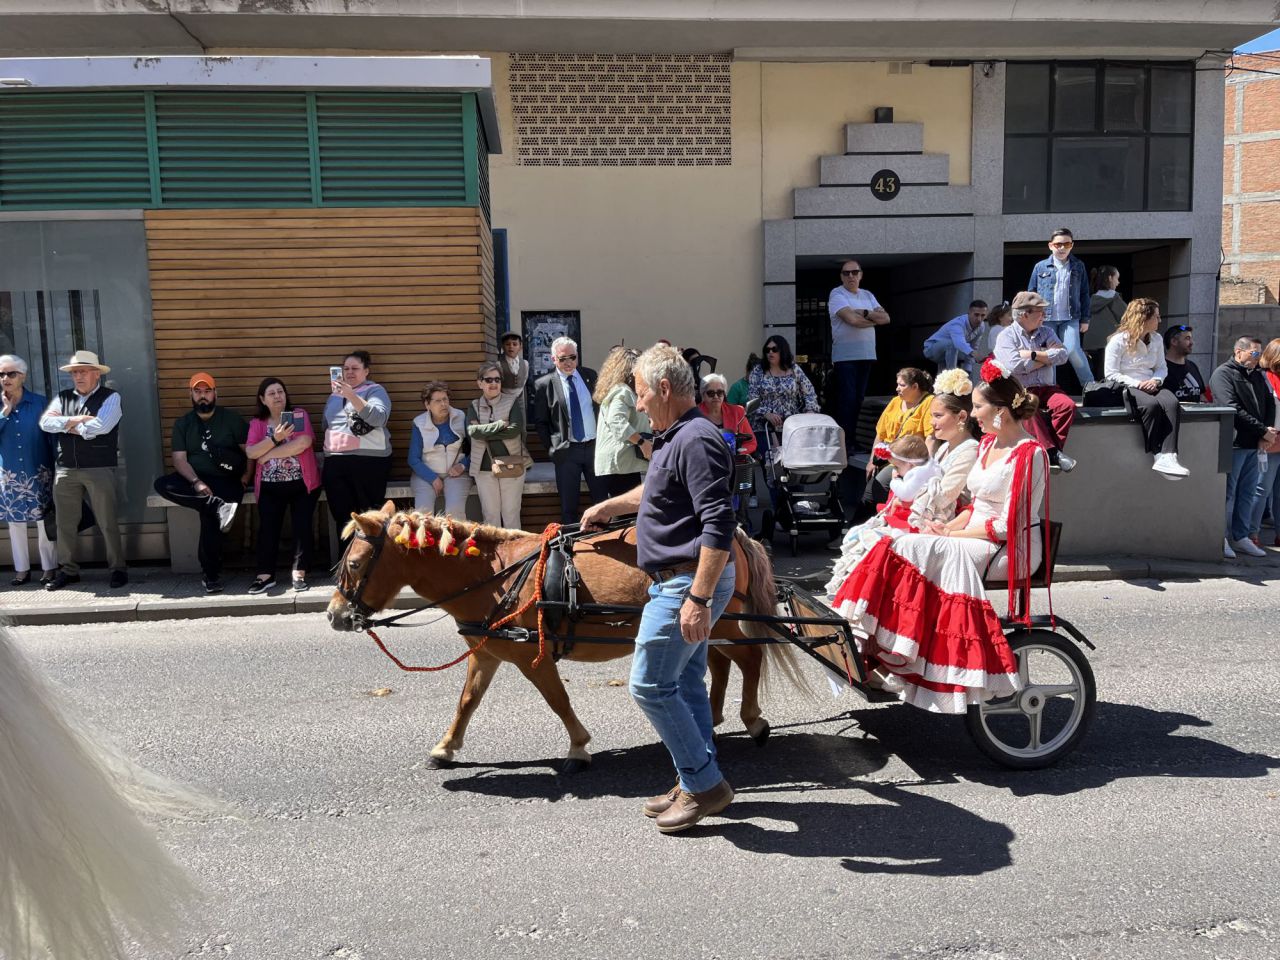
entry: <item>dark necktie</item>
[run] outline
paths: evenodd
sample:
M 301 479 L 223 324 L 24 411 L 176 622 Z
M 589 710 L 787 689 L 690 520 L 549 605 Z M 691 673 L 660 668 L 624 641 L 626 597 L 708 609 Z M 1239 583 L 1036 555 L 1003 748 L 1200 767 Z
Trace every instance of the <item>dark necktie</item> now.
M 584 440 L 585 434 L 585 427 L 580 400 L 576 389 L 575 376 L 571 374 L 566 381 L 569 396 L 571 420 L 571 434 L 573 441 L 580 442 Z

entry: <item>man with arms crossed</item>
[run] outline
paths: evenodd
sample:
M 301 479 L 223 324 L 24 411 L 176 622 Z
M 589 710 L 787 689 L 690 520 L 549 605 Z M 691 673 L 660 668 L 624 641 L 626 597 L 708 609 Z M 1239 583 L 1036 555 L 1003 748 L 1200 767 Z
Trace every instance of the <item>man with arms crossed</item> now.
M 832 359 L 836 373 L 837 395 L 836 417 L 844 431 L 847 450 L 853 451 L 856 428 L 861 406 L 866 393 L 871 370 L 876 358 L 875 327 L 889 323 L 889 315 L 870 292 L 859 288 L 863 272 L 858 260 L 849 259 L 840 264 L 841 285 L 830 292 L 828 302 L 832 340 Z
M 644 811 L 664 834 L 682 831 L 727 808 L 735 794 L 718 767 L 712 735 L 711 709 L 705 682 L 709 633 L 732 597 L 736 573 L 730 552 L 736 526 L 731 498 L 732 458 L 720 432 L 696 407 L 693 371 L 678 350 L 670 346 L 656 345 L 641 355 L 634 370 L 638 409 L 648 414 L 655 432 L 651 464 L 641 487 L 588 508 L 581 519 L 584 530 L 596 527 L 615 516 L 639 511 L 636 524 L 638 564 L 653 580 L 638 632 L 629 689 L 671 754 L 680 779 L 670 791 L 646 801 Z

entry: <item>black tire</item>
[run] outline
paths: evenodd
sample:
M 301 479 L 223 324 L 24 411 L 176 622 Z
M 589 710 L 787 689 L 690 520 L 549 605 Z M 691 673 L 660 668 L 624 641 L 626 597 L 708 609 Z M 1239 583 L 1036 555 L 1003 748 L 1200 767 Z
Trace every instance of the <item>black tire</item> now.
M 1096 683 L 1088 660 L 1075 641 L 1046 629 L 1024 630 L 1018 629 L 1007 636 L 1026 686 L 1019 694 L 968 707 L 966 721 L 969 732 L 979 750 L 997 763 L 1013 769 L 1038 769 L 1051 766 L 1074 749 L 1086 734 L 1095 712 Z M 1036 676 L 1028 676 L 1028 656 L 1048 658 L 1066 678 L 1066 683 L 1036 683 Z M 1053 704 L 1054 722 L 1047 740 L 1044 734 L 1045 715 Z M 1062 693 L 1044 695 L 1045 688 L 1062 689 Z M 1018 734 L 1019 727 L 1026 730 L 1025 738 Z M 1074 696 L 1066 690 L 1076 687 Z

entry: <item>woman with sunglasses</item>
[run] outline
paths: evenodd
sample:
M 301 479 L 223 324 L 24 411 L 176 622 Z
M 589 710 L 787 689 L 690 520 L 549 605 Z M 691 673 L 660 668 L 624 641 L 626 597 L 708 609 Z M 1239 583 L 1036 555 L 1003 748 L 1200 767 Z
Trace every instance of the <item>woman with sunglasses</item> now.
M 762 352 L 762 359 L 749 377 L 749 399 L 758 399 L 759 405 L 751 418 L 751 424 L 761 448 L 771 452 L 772 448 L 765 430 L 771 430 L 774 435 L 779 436 L 785 419 L 797 413 L 815 413 L 821 411 L 815 389 L 803 371 L 795 362 L 789 342 L 782 336 L 771 336 L 765 342 Z
M 28 369 L 24 358 L 11 354 L 0 355 L 0 388 L 3 392 L 0 410 L 0 520 L 7 522 L 15 571 L 11 586 L 18 587 L 31 582 L 31 569 L 27 523 L 34 523 L 38 532 L 38 546 L 42 569 L 41 584 L 52 582 L 57 570 L 56 545 L 49 537 L 44 520 L 53 513 L 52 492 L 54 453 L 51 435 L 40 430 L 39 421 L 47 403 L 44 397 L 24 388 Z
M 521 529 L 521 506 L 525 476 L 525 415 L 522 392 L 503 391 L 504 370 L 499 362 L 487 361 L 479 366 L 476 382 L 481 394 L 470 404 L 466 414 L 466 432 L 471 441 L 470 474 L 475 481 L 484 523 L 491 526 L 517 530 Z
M 601 368 L 592 399 L 599 406 L 594 461 L 595 474 L 606 479 L 609 497 L 618 496 L 633 489 L 642 482 L 652 451 L 652 428 L 647 414 L 637 409 L 637 396 L 634 386 L 634 366 L 641 352 L 618 345 L 611 350 Z
M 736 447 L 738 453 L 749 454 L 754 453 L 757 448 L 757 443 L 749 425 L 744 408 L 727 400 L 727 379 L 720 374 L 710 373 L 703 377 L 701 383 L 702 401 L 699 405 L 700 411 L 714 424 L 724 432 L 744 437 Z

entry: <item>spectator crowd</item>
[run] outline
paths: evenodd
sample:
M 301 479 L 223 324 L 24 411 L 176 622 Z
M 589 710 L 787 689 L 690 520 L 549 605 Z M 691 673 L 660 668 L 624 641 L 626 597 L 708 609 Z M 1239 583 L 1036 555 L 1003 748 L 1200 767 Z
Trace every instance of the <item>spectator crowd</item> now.
M 988 358 L 1038 402 L 1025 428 L 1047 450 L 1049 463 L 1068 473 L 1077 463 L 1066 449 L 1079 406 L 1057 381 L 1057 369 L 1070 363 L 1083 390 L 1083 406 L 1124 406 L 1138 425 L 1154 471 L 1173 481 L 1190 475 L 1177 450 L 1183 404 L 1210 400 L 1235 410 L 1224 520 L 1224 557 L 1265 555 L 1260 539 L 1264 518 L 1280 508 L 1280 339 L 1239 338 L 1230 357 L 1206 378 L 1192 359 L 1195 332 L 1186 324 L 1163 325 L 1158 302 L 1141 296 L 1127 303 L 1118 291 L 1121 271 L 1103 264 L 1089 271 L 1075 253 L 1072 231 L 1059 227 L 1049 239 L 1049 255 L 1033 267 L 1025 290 L 994 308 L 978 299 L 923 340 L 922 354 L 939 372 L 960 370 L 972 377 Z M 247 592 L 264 593 L 276 587 L 278 554 L 287 514 L 293 549 L 288 585 L 305 591 L 315 564 L 314 514 L 322 492 L 339 530 L 351 514 L 383 503 L 397 442 L 388 428 L 391 396 L 373 377 L 374 359 L 366 350 L 353 350 L 331 369 L 331 392 L 315 426 L 311 412 L 291 402 L 287 384 L 277 376 L 261 380 L 250 420 L 219 404 L 216 378 L 199 370 L 187 382 L 192 409 L 172 423 L 171 472 L 154 481 L 157 495 L 199 515 L 198 559 L 206 592 L 222 591 L 223 540 L 248 489 L 257 503 L 256 572 Z M 444 380 L 427 382 L 405 446 L 415 509 L 463 519 L 473 489 L 485 524 L 519 529 L 532 430 L 552 461 L 562 523 L 577 521 L 582 484 L 596 503 L 641 484 L 653 450 L 653 428 L 637 404 L 634 369 L 640 352 L 621 345 L 609 351 L 598 372 L 582 363 L 577 342 L 564 336 L 551 343 L 552 371 L 532 384 L 520 334 L 504 333 L 498 355 L 479 364 L 475 399 L 459 408 Z M 79 582 L 78 533 L 94 525 L 101 531 L 113 590 L 129 584 L 117 504 L 122 397 L 102 379 L 111 370 L 92 351 L 77 350 L 62 367 L 72 385 L 49 399 L 26 389 L 27 363 L 19 355 L 0 355 L 0 516 L 9 526 L 16 588 L 33 577 L 28 525 L 35 525 L 42 584 L 51 591 Z M 839 266 L 839 284 L 829 295 L 834 416 L 843 428 L 849 454 L 866 454 L 863 516 L 890 499 L 894 476 L 903 476 L 903 438 L 934 438 L 940 421 L 950 429 L 955 396 L 934 391 L 934 373 L 914 366 L 898 370 L 894 396 L 878 417 L 871 451 L 857 449 L 857 428 L 876 355 L 877 330 L 892 320 L 873 293 L 863 287 L 861 262 L 850 257 Z M 699 387 L 699 407 L 738 454 L 770 462 L 789 416 L 820 411 L 819 396 L 784 336 L 773 334 L 734 383 L 715 371 L 701 377 L 697 351 L 687 352 Z

